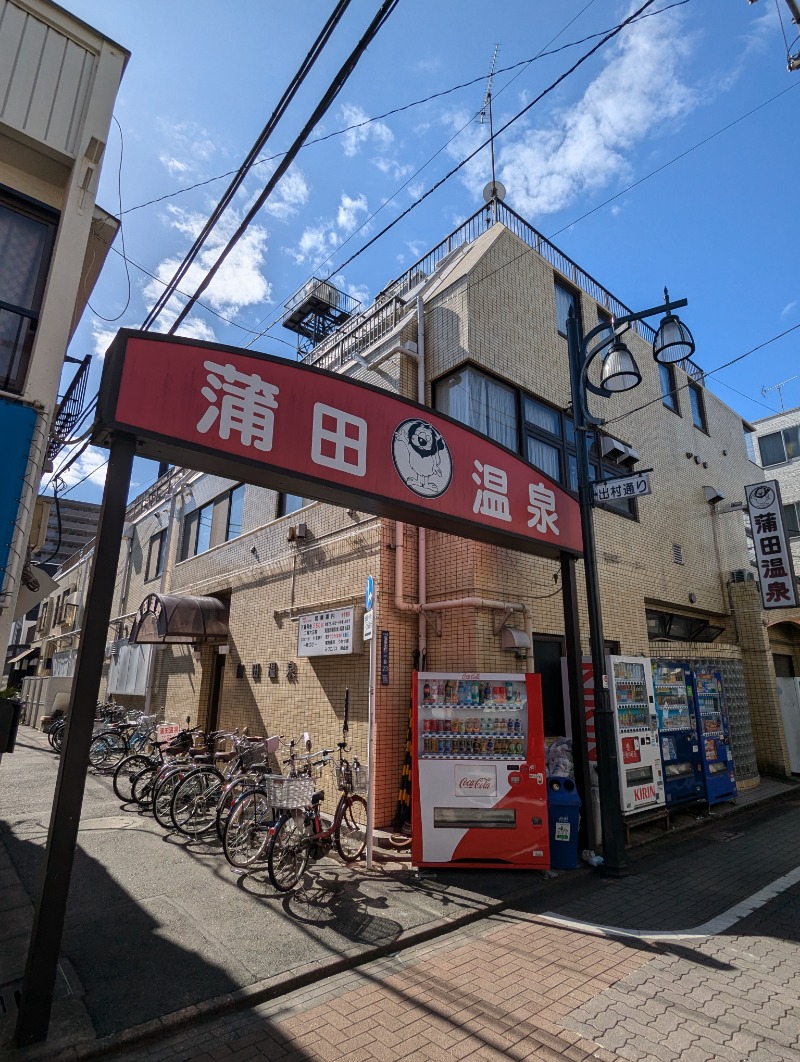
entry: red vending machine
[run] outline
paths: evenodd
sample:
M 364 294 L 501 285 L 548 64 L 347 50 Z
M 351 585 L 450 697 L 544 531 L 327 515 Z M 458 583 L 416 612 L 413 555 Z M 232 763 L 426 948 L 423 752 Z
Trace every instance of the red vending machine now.
M 548 815 L 540 675 L 532 674 L 413 673 L 412 863 L 417 866 L 439 867 L 455 865 L 464 867 L 549 868 Z

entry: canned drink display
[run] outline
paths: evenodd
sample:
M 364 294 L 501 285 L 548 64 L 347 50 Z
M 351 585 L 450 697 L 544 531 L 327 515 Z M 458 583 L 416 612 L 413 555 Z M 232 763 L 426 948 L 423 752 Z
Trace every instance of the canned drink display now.
M 495 742 L 490 736 L 485 742 L 485 749 L 486 753 L 490 755 L 494 754 L 495 748 Z
M 521 721 L 519 717 L 514 720 L 514 730 L 515 734 L 519 734 L 521 731 Z

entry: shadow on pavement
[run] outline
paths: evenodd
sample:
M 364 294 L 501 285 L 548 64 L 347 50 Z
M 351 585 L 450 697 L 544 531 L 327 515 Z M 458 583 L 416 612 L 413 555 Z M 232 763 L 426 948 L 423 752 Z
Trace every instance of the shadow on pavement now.
M 224 970 L 200 956 L 205 939 L 187 931 L 185 948 L 163 938 L 159 932 L 168 925 L 175 926 L 183 916 L 179 908 L 161 900 L 155 903 L 135 902 L 98 863 L 77 848 L 61 953 L 70 961 L 84 990 L 84 1003 L 99 1038 L 207 999 L 228 993 L 239 987 Z M 0 823 L 0 837 L 29 896 L 34 897 L 38 871 L 43 855 L 43 846 L 16 838 Z

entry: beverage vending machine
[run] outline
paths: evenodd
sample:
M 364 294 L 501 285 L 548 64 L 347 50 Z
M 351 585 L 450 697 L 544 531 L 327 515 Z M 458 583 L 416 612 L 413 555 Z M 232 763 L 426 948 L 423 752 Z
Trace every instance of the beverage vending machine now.
M 666 804 L 671 807 L 684 803 L 706 799 L 705 779 L 698 738 L 691 673 L 687 665 L 670 661 L 654 660 L 651 665 L 658 725 L 659 744 L 662 762 Z
M 626 816 L 647 808 L 663 807 L 665 800 L 650 660 L 646 658 L 609 656 L 607 662 L 610 697 L 615 720 L 622 809 Z
M 548 820 L 545 757 L 540 676 L 535 674 L 413 673 L 412 863 L 418 866 L 447 866 L 455 864 L 466 867 L 549 868 Z
M 734 763 L 730 740 L 729 726 L 724 704 L 723 685 L 720 672 L 707 668 L 696 668 L 692 672 L 698 733 L 708 801 L 709 805 L 735 799 L 737 792 Z

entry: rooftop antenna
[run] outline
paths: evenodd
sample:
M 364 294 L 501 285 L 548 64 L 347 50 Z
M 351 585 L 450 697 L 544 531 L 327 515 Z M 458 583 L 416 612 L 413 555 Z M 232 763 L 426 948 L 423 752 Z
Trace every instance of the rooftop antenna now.
M 785 385 L 798 379 L 800 379 L 800 374 L 798 374 L 769 387 L 762 387 L 761 392 L 762 396 L 766 396 L 767 393 L 774 390 L 778 391 L 779 398 L 781 406 L 781 413 L 785 410 L 782 393 L 782 389 Z
M 484 189 L 484 200 L 488 203 L 496 199 L 502 199 L 505 194 L 505 188 L 496 182 L 494 141 L 492 107 L 492 85 L 500 44 L 495 44 L 486 91 L 481 111 L 479 115 L 479 122 L 483 125 L 488 120 L 490 131 L 491 173 L 491 182 Z

